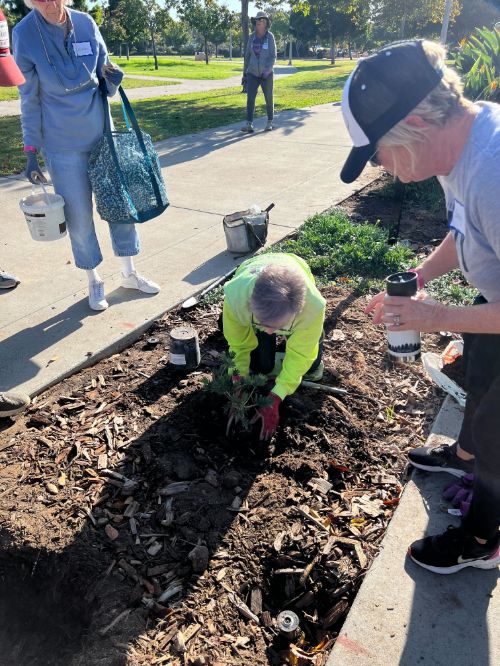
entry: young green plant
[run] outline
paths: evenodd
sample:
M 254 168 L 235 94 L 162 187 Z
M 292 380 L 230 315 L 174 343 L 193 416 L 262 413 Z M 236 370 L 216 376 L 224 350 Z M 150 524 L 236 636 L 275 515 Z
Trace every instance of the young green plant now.
M 272 401 L 266 394 L 266 386 L 268 382 L 268 377 L 261 374 L 251 374 L 245 377 L 241 377 L 235 382 L 232 377 L 237 373 L 234 362 L 234 354 L 224 353 L 220 355 L 220 363 L 213 372 L 212 379 L 204 379 L 204 391 L 226 397 L 225 411 L 229 415 L 228 432 L 231 426 L 247 432 L 251 430 L 253 417 L 259 408 L 272 405 Z

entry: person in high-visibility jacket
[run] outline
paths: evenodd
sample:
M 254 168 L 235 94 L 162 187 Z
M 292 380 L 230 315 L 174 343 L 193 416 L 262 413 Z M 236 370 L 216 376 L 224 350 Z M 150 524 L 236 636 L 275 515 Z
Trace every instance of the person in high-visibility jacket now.
M 317 380 L 322 373 L 322 337 L 326 302 L 315 285 L 315 280 L 307 263 L 297 255 L 281 253 L 269 253 L 253 257 L 242 263 L 231 280 L 224 286 L 223 333 L 234 356 L 235 371 L 234 380 L 252 373 L 270 374 L 275 366 L 276 336 L 283 336 L 286 340 L 286 349 L 281 370 L 269 395 L 272 400 L 271 406 L 260 408 L 257 413 L 257 418 L 262 420 L 261 439 L 269 439 L 275 431 L 279 422 L 279 406 L 285 397 L 294 393 L 305 374 Z

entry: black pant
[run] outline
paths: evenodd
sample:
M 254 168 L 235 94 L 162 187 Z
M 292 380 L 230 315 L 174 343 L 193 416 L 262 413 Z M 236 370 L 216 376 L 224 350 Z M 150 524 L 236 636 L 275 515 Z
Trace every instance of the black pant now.
M 458 440 L 461 447 L 469 453 L 475 456 L 475 470 L 474 495 L 470 511 L 464 522 L 466 528 L 479 538 L 489 539 L 497 534 L 500 523 L 500 334 L 464 334 L 464 352 L 463 356 L 467 396 L 464 418 Z M 483 297 L 477 297 L 475 304 L 487 303 Z
M 258 346 L 251 352 L 250 363 L 250 372 L 257 374 L 269 374 L 273 369 L 275 365 L 275 357 L 276 351 L 286 351 L 286 344 L 280 345 L 278 349 L 276 345 L 277 339 L 276 334 L 269 334 L 263 331 L 255 330 L 258 342 Z M 317 369 L 321 362 L 323 351 L 323 333 L 319 341 L 318 355 L 307 372 L 312 372 Z
M 247 121 L 252 123 L 253 121 L 255 106 L 255 101 L 259 86 L 261 87 L 263 92 L 266 103 L 267 118 L 271 121 L 273 120 L 274 111 L 273 100 L 273 74 L 271 73 L 266 79 L 254 76 L 253 74 L 248 73 L 246 74 L 247 86 Z

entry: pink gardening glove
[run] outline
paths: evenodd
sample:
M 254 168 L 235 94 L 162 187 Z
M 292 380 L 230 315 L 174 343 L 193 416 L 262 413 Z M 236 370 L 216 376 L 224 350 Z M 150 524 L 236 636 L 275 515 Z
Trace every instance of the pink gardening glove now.
M 282 402 L 281 398 L 270 391 L 268 397 L 273 400 L 272 404 L 267 407 L 262 407 L 258 409 L 256 414 L 252 420 L 252 424 L 261 419 L 262 423 L 260 435 L 260 440 L 269 440 L 275 432 L 279 422 L 279 406 Z

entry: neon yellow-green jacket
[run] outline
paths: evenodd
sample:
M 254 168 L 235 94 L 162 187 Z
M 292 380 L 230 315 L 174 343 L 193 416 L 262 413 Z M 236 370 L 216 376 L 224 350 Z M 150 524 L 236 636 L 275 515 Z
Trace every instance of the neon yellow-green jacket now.
M 314 278 L 307 263 L 297 255 L 281 253 L 269 253 L 253 257 L 242 263 L 231 280 L 224 286 L 223 331 L 231 352 L 235 353 L 235 363 L 238 373 L 244 376 L 249 375 L 250 361 L 250 354 L 258 345 L 255 329 L 260 327 L 252 316 L 250 301 L 256 279 L 263 268 L 270 264 L 284 265 L 293 269 L 299 269 L 305 276 L 307 288 L 304 307 L 291 323 L 290 329 L 275 332 L 287 338 L 286 351 L 281 372 L 277 376 L 275 385 L 272 391 L 282 399 L 295 392 L 301 381 L 317 357 L 319 340 L 323 330 L 326 302 L 316 287 Z

